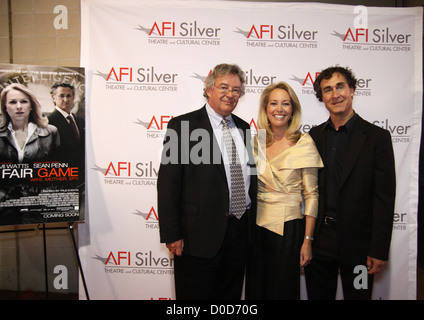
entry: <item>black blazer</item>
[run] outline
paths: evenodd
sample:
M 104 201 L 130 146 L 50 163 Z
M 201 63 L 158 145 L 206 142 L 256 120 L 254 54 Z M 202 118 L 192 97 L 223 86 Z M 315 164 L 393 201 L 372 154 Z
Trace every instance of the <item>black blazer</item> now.
M 190 255 L 206 258 L 210 258 L 216 255 L 223 242 L 228 220 L 229 204 L 229 187 L 227 183 L 225 171 L 222 160 L 217 164 L 216 160 L 222 157 L 210 123 L 205 106 L 200 109 L 174 118 L 169 121 L 164 147 L 170 145 L 166 143 L 171 135 L 175 132 L 178 137 L 178 145 L 173 145 L 174 149 L 168 150 L 164 149 L 163 156 L 178 156 L 174 164 L 160 164 L 157 183 L 158 197 L 158 209 L 161 243 L 167 243 L 184 239 L 184 252 Z M 187 141 L 185 134 L 190 134 L 197 129 L 203 129 L 208 133 L 209 151 L 208 155 L 199 154 L 208 158 L 208 163 L 195 164 L 189 159 L 190 151 L 200 152 L 193 147 L 200 141 Z M 248 217 L 250 226 L 252 231 L 256 218 L 256 194 L 257 184 L 256 175 L 251 176 L 249 195 L 252 201 L 252 206 Z M 244 131 L 245 143 L 251 158 L 250 163 L 254 166 L 253 156 L 251 150 L 249 124 L 232 114 L 236 126 Z
M 73 115 L 79 131 L 80 135 L 79 141 L 75 139 L 70 126 L 67 120 L 60 112 L 55 109 L 48 117 L 49 123 L 57 128 L 59 132 L 60 140 L 60 160 L 69 162 L 73 164 L 78 164 L 82 169 L 84 165 L 85 153 L 85 120 L 75 115 Z
M 396 184 L 394 155 L 391 137 L 389 132 L 366 121 L 358 116 L 350 140 L 343 169 L 337 198 L 338 202 L 337 232 L 339 255 L 342 262 L 355 264 L 364 263 L 364 259 L 368 256 L 382 260 L 388 260 L 393 223 Z M 319 192 L 320 198 L 319 209 L 315 231 L 315 237 L 319 237 L 320 226 L 323 224 L 324 208 L 326 171 L 325 167 L 319 171 Z M 325 123 L 311 129 L 309 133 L 315 142 L 321 156 L 326 166 L 326 133 Z

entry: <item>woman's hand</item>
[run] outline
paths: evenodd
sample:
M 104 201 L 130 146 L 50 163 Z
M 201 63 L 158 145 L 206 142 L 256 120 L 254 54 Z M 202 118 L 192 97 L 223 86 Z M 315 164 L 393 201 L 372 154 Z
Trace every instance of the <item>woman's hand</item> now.
M 300 255 L 300 267 L 302 268 L 308 265 L 312 259 L 312 240 L 306 239 L 304 239 L 303 246 L 302 244 Z

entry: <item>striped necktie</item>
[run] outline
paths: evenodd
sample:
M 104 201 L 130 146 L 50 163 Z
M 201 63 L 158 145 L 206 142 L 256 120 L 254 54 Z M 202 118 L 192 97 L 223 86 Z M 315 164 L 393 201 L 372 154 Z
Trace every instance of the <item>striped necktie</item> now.
M 222 127 L 225 145 L 229 159 L 231 180 L 231 215 L 235 216 L 238 219 L 240 219 L 246 210 L 246 198 L 244 180 L 243 176 L 242 169 L 235 144 L 230 132 L 228 125 L 228 120 L 224 119 L 222 120 L 223 128 Z

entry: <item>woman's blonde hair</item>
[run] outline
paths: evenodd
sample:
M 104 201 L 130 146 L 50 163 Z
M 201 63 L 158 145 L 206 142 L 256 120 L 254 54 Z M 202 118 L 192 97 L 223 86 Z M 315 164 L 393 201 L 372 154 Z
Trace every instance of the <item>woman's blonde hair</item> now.
M 292 88 L 285 82 L 282 81 L 275 84 L 272 84 L 265 88 L 261 95 L 258 119 L 258 129 L 266 129 L 266 145 L 269 146 L 274 140 L 274 135 L 271 128 L 270 123 L 267 116 L 267 107 L 269 100 L 270 95 L 272 91 L 276 89 L 280 89 L 284 90 L 288 93 L 291 100 L 292 108 L 292 114 L 291 118 L 288 123 L 288 128 L 286 136 L 290 141 L 297 142 L 301 135 L 300 129 L 301 117 L 301 106 L 298 98 L 296 94 Z
M 0 104 L 1 102 L 1 111 L 3 116 L 3 120 L 0 126 L 0 131 L 4 131 L 7 127 L 11 119 L 9 115 L 6 110 L 6 103 L 7 93 L 12 90 L 16 90 L 20 91 L 26 95 L 27 95 L 30 101 L 31 109 L 29 117 L 29 122 L 33 122 L 35 124 L 40 127 L 47 127 L 48 123 L 48 119 L 42 116 L 41 111 L 41 107 L 37 99 L 34 94 L 30 92 L 28 88 L 21 84 L 17 83 L 13 83 L 4 88 L 1 93 Z

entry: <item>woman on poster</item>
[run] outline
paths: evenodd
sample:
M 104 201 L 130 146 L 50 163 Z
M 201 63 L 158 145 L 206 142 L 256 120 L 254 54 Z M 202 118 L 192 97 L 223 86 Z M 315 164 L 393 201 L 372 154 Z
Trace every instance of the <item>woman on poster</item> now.
M 13 83 L 2 90 L 0 101 L 1 105 L 2 121 L 0 128 L 0 162 L 25 163 L 37 161 L 41 161 L 54 160 L 57 155 L 56 153 L 60 143 L 59 135 L 56 127 L 48 124 L 48 119 L 42 116 L 40 104 L 35 96 L 24 85 L 17 83 Z

